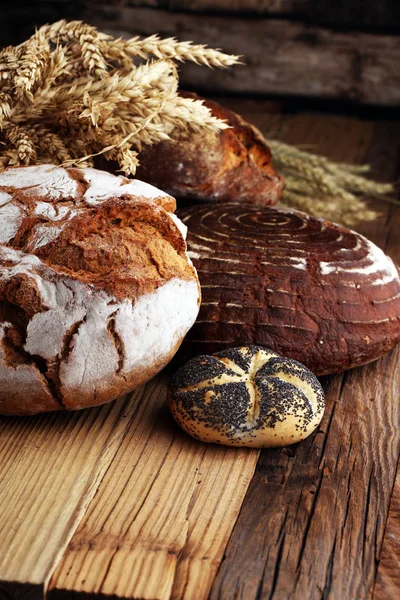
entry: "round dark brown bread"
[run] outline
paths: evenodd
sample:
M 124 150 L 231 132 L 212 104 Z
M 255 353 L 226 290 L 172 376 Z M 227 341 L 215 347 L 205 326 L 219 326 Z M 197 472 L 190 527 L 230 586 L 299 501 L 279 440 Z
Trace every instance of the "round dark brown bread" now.
M 0 176 L 0 413 L 22 415 L 54 410 L 83 408 L 104 403 L 148 380 L 171 359 L 197 315 L 200 295 L 196 273 L 187 256 L 183 225 L 172 213 L 175 208 L 175 199 L 147 184 L 91 169 L 66 169 L 49 165 L 7 169 Z
M 209 202 L 252 202 L 263 205 L 272 205 L 277 203 L 283 190 L 283 180 L 272 167 L 271 152 L 262 134 L 252 125 L 239 115 L 210 100 L 205 100 L 194 94 L 185 93 L 184 96 L 203 100 L 214 116 L 226 121 L 230 127 L 218 133 L 202 131 L 181 133 L 174 141 L 165 141 L 142 149 L 140 156 L 140 165 L 137 172 L 138 177 L 169 192 L 176 197 Z
M 203 441 L 233 446 L 266 447 L 284 446 L 298 442 L 312 433 L 320 422 L 324 412 L 324 394 L 318 379 L 303 365 L 294 360 L 282 357 L 268 349 L 255 346 L 235 348 L 209 356 L 197 356 L 184 365 L 173 377 L 169 391 L 169 400 L 172 413 L 179 425 L 192 436 Z
M 207 354 L 236 345 L 258 344 L 297 360 L 319 375 L 342 371 L 375 360 L 400 342 L 400 282 L 397 268 L 389 257 L 363 236 L 341 226 L 292 210 L 231 204 L 222 206 L 199 206 L 181 210 L 179 214 L 189 229 L 188 250 L 199 275 L 203 298 L 199 317 L 188 337 L 187 351 Z

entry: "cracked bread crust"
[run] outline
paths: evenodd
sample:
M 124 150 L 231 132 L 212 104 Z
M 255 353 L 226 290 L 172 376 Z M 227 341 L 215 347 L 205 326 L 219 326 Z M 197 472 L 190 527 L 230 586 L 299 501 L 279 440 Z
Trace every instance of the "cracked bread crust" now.
M 200 301 L 200 290 L 196 272 L 186 254 L 185 227 L 171 212 L 176 208 L 174 199 L 149 185 L 90 169 L 81 170 L 42 165 L 5 170 L 0 179 L 0 414 L 26 415 L 55 410 L 84 408 L 104 403 L 130 390 L 151 378 L 171 359 L 197 315 Z

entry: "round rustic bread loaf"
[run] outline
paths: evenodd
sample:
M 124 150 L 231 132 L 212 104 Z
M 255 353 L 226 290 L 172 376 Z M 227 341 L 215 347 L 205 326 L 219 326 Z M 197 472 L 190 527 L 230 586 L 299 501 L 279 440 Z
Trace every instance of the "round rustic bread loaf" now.
M 341 371 L 376 360 L 400 341 L 400 282 L 398 272 L 391 259 L 366 238 L 341 226 L 292 210 L 231 205 L 194 207 L 180 211 L 180 216 L 189 228 L 188 250 L 200 277 L 203 298 L 199 317 L 188 338 L 192 352 L 208 354 L 235 345 L 259 344 L 299 361 L 319 375 Z
M 175 141 L 166 140 L 152 146 L 144 147 L 141 153 L 137 177 L 158 186 L 177 197 L 210 202 L 246 202 L 264 205 L 272 205 L 277 203 L 283 190 L 283 178 L 274 170 L 271 160 L 271 151 L 261 133 L 241 116 L 212 101 L 203 99 L 195 94 L 183 93 L 185 97 L 203 100 L 214 116 L 226 121 L 230 127 L 218 133 L 202 130 L 195 134 L 182 132 Z
M 66 169 L 49 165 L 7 169 L 0 176 L 0 414 L 30 414 L 53 410 L 82 408 L 104 403 L 148 380 L 171 359 L 197 315 L 200 295 L 196 273 L 186 254 L 184 227 L 172 212 L 175 208 L 175 199 L 147 184 L 91 169 Z
M 318 379 L 303 365 L 294 360 L 282 357 L 268 349 L 255 346 L 230 349 L 211 356 L 197 356 L 184 365 L 173 377 L 169 392 L 169 400 L 172 413 L 179 425 L 192 436 L 203 441 L 233 446 L 266 447 L 284 446 L 298 442 L 312 433 L 320 422 L 324 412 L 324 394 Z

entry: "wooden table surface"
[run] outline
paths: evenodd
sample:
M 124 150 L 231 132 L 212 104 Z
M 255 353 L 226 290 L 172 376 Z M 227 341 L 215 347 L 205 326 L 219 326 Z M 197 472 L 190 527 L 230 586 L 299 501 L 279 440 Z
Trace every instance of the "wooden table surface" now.
M 327 401 L 326 413 L 316 433 L 296 446 L 273 450 L 232 449 L 200 444 L 177 429 L 165 406 L 168 370 L 141 388 L 109 405 L 69 414 L 52 414 L 23 419 L 0 417 L 0 599 L 93 599 L 198 600 L 323 599 L 342 600 L 363 599 L 388 600 L 400 598 L 400 475 L 396 476 L 400 447 L 400 347 L 373 364 L 343 374 L 323 378 Z M 341 161 L 372 163 L 377 179 L 390 180 L 399 176 L 400 122 L 378 118 L 360 118 L 307 111 L 289 112 L 281 105 L 260 100 L 224 99 L 224 103 L 248 117 L 266 133 L 279 131 L 279 139 L 317 150 Z M 381 215 L 375 222 L 356 226 L 400 263 L 400 207 L 372 200 Z

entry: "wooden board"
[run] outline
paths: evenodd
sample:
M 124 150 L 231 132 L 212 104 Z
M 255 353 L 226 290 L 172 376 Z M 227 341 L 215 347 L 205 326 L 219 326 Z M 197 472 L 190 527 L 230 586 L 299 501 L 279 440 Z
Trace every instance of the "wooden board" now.
M 178 430 L 165 407 L 168 371 L 127 397 L 100 409 L 92 409 L 72 414 L 56 414 L 27 419 L 0 418 L 0 600 L 49 599 L 142 599 L 151 600 L 261 599 L 370 598 L 375 584 L 375 599 L 396 598 L 400 590 L 396 566 L 400 557 L 399 507 L 400 479 L 394 484 L 400 451 L 399 348 L 374 364 L 323 381 L 327 394 L 327 412 L 317 432 L 302 444 L 284 449 L 263 451 L 253 478 L 258 452 L 201 445 Z M 369 159 L 382 179 L 396 176 L 400 123 L 376 122 L 325 114 L 278 114 L 276 105 L 255 100 L 225 99 L 225 103 L 249 117 L 265 131 L 280 131 L 280 138 L 320 150 L 331 156 L 357 162 Z M 359 227 L 400 262 L 400 209 L 379 203 L 383 215 L 375 222 Z M 392 502 L 386 533 L 385 528 L 392 495 Z
M 390 507 L 388 520 L 375 584 L 373 598 L 375 600 L 397 600 L 399 596 L 400 584 L 399 559 L 400 555 L 400 471 L 398 471 L 393 491 Z
M 125 598 L 157 599 L 207 597 L 213 579 L 257 462 L 258 451 L 229 449 L 203 445 L 180 432 L 165 407 L 166 388 L 167 380 L 159 377 L 156 384 L 149 384 L 140 400 L 139 413 L 132 414 L 125 438 L 97 493 L 70 544 L 50 584 L 48 598 L 62 598 L 59 592 L 73 591 L 101 594 Z
M 399 4 L 390 0 L 349 0 L 345 2 L 336 2 L 334 8 L 330 0 L 176 0 L 111 0 L 108 5 L 114 5 L 117 9 L 123 6 L 150 6 L 174 11 L 236 13 L 247 15 L 252 14 L 278 16 L 285 16 L 295 19 L 299 19 L 314 23 L 355 27 L 359 29 L 365 28 L 372 29 L 386 29 L 393 30 L 400 27 L 400 17 Z M 85 4 L 88 10 L 93 10 L 98 4 L 93 0 L 86 0 Z
M 373 596 L 374 600 L 397 600 L 400 592 L 400 574 L 399 570 L 400 550 L 400 468 L 398 471 L 393 490 L 386 530 L 376 579 L 376 583 Z M 390 227 L 387 237 L 388 249 L 400 260 L 400 254 L 398 234 L 400 230 L 400 210 L 395 210 L 391 216 Z
M 208 44 L 245 57 L 246 66 L 218 72 L 188 64 L 180 68 L 182 85 L 210 93 L 219 92 L 308 96 L 398 107 L 400 103 L 400 37 L 392 34 L 400 32 L 400 3 L 389 0 L 375 0 L 332 3 L 328 0 L 246 0 L 235 2 L 204 0 L 152 0 L 76 1 L 52 0 L 40 2 L 33 14 L 30 2 L 17 3 L 6 0 L 2 9 L 7 18 L 0 21 L 0 42 L 4 45 L 20 43 L 34 32 L 36 26 L 63 18 L 85 20 L 120 36 L 121 32 L 128 36 L 160 34 Z M 347 30 L 348 26 L 355 27 L 354 31 Z
M 180 81 L 182 86 L 213 93 L 287 94 L 338 99 L 369 104 L 396 106 L 400 105 L 400 37 L 356 32 L 347 33 L 280 19 L 248 18 L 170 12 L 157 9 L 123 6 L 116 10 L 104 4 L 96 4 L 96 11 L 87 11 L 85 18 L 91 23 L 118 36 L 151 35 L 157 32 L 163 37 L 175 36 L 182 40 L 192 40 L 197 43 L 204 43 L 244 57 L 245 65 L 217 72 L 190 64 L 180 66 Z
M 228 19 L 230 15 L 238 15 L 242 18 L 257 18 L 261 16 L 273 18 L 285 18 L 322 26 L 349 30 L 353 29 L 388 33 L 400 31 L 400 4 L 394 0 L 345 0 L 332 4 L 331 0 L 109 0 L 108 2 L 96 0 L 49 0 L 35 3 L 35 11 L 32 10 L 32 0 L 1 0 L 2 12 L 8 17 L 0 20 L 0 41 L 2 46 L 21 42 L 33 33 L 35 26 L 39 26 L 47 22 L 52 22 L 62 18 L 70 19 L 88 19 L 106 7 L 110 19 L 126 7 L 148 7 L 176 12 L 225 14 Z M 352 35 L 350 30 L 348 36 Z
M 123 437 L 126 425 L 125 414 L 141 392 L 137 392 L 126 402 L 118 401 L 98 409 L 67 414 L 54 414 L 22 419 L 0 416 L 0 598 L 42 598 L 46 583 L 88 506 Z
M 193 590 L 199 589 L 206 597 L 256 465 L 258 454 L 257 450 L 216 449 L 193 440 L 178 430 L 165 407 L 168 374 L 164 373 L 126 398 L 99 409 L 91 409 L 70 414 L 56 414 L 26 419 L 0 417 L 0 599 L 42 599 L 50 578 L 58 562 L 62 561 L 51 582 L 48 597 L 64 597 L 72 592 L 115 593 L 124 598 L 163 599 L 183 590 L 189 599 Z M 120 573 L 129 573 L 125 579 Z

